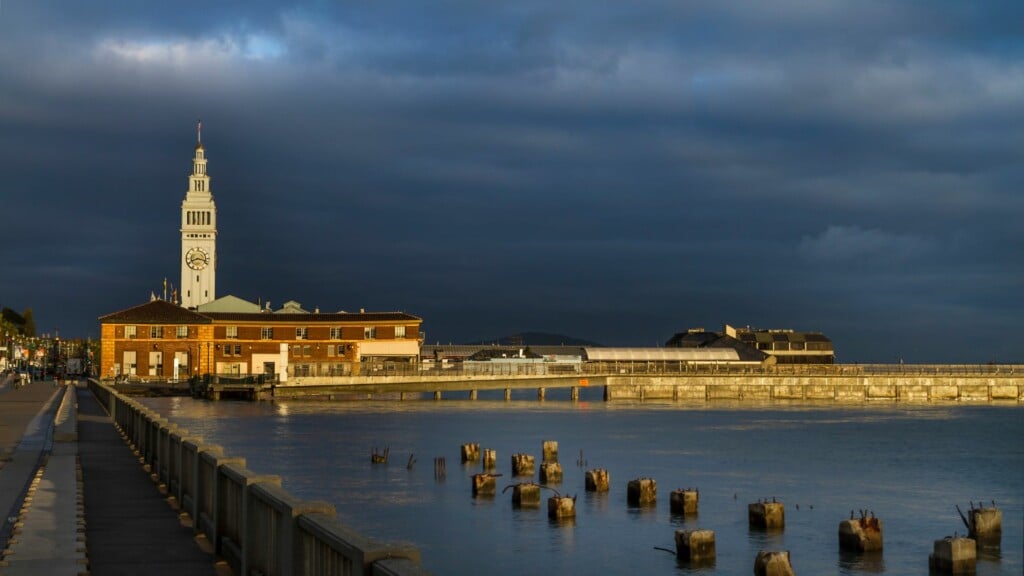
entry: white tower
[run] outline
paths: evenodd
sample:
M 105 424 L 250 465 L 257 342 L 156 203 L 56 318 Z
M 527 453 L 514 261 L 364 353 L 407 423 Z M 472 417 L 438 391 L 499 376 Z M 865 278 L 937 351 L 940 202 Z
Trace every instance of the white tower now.
M 216 208 L 210 189 L 210 179 L 207 173 L 205 153 L 201 140 L 201 120 L 197 127 L 197 141 L 192 172 L 189 178 L 189 187 L 182 205 L 181 220 L 181 275 L 180 292 L 182 305 L 187 308 L 194 308 L 215 299 L 216 242 Z

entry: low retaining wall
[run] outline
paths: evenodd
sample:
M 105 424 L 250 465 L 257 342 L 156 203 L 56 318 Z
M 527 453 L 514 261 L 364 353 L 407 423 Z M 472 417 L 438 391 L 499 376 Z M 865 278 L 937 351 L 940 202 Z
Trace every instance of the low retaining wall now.
M 1024 376 L 824 376 L 731 376 L 609 376 L 606 381 L 605 400 L 668 400 L 686 402 L 725 400 L 761 401 L 774 400 L 829 401 L 839 402 L 892 401 L 931 402 L 935 401 L 1006 402 L 1024 402 Z
M 203 533 L 236 574 L 323 576 L 331 574 L 378 574 L 398 576 L 418 576 L 428 573 L 419 565 L 420 555 L 416 548 L 408 544 L 380 542 L 362 535 L 336 521 L 334 507 L 327 502 L 299 500 L 281 488 L 281 477 L 257 474 L 247 469 L 243 458 L 226 456 L 220 446 L 210 444 L 161 418 L 158 414 L 95 380 L 89 380 L 89 387 L 144 462 L 192 518 L 195 531 Z

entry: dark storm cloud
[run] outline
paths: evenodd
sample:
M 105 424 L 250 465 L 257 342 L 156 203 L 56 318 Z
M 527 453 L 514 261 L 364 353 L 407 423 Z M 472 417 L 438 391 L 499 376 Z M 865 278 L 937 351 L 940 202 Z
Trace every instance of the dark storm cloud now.
M 1004 336 L 1023 320 L 1018 297 L 1024 282 L 1020 145 L 1024 132 L 1024 8 L 1018 2 L 785 2 L 767 2 L 304 2 L 48 3 L 9 1 L 0 6 L 0 147 L 6 241 L 0 305 L 35 308 L 41 329 L 95 333 L 94 317 L 141 302 L 179 274 L 178 215 L 189 171 L 195 119 L 201 116 L 219 215 L 219 292 L 328 309 L 402 309 L 425 317 L 428 340 L 461 341 L 529 330 L 557 331 L 610 344 L 652 345 L 689 326 L 719 327 L 724 322 L 825 331 L 836 340 L 841 360 L 975 361 L 1022 360 L 1021 347 Z

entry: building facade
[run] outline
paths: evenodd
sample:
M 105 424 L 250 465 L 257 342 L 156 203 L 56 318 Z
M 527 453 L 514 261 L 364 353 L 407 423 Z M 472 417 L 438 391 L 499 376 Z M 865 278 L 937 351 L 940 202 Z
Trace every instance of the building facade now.
M 160 299 L 101 317 L 101 378 L 125 377 L 144 380 L 181 380 L 203 375 L 238 376 L 262 374 L 286 383 L 290 378 L 356 375 L 378 369 L 390 363 L 415 364 L 419 361 L 421 319 L 403 312 L 339 313 L 215 312 L 199 313 Z

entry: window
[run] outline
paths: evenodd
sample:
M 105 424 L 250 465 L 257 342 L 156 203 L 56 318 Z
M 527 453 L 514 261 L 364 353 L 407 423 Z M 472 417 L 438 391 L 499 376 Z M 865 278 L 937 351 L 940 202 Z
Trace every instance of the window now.
M 188 326 L 182 325 L 178 325 L 180 326 L 176 326 L 176 338 L 187 338 L 189 330 L 188 331 Z
M 163 338 L 163 326 L 150 326 L 150 338 L 155 339 L 159 339 Z
M 125 338 L 131 339 L 135 339 L 137 336 L 137 327 L 133 325 L 129 325 L 124 328 L 125 332 L 124 334 Z
M 342 327 L 332 327 L 330 330 L 330 339 L 335 340 L 340 340 L 342 337 Z
M 162 352 L 157 351 L 149 353 L 149 368 L 148 375 L 153 376 L 163 375 Z
M 298 364 L 294 366 L 294 376 L 310 376 L 311 372 L 309 364 Z
M 292 346 L 292 353 L 293 357 L 300 357 L 301 355 L 302 349 L 301 345 L 296 345 Z
M 295 330 L 295 338 L 298 340 L 303 340 L 308 338 L 308 332 L 306 327 L 297 327 Z
M 376 327 L 364 327 L 364 339 L 376 339 Z
M 225 329 L 226 338 L 231 339 L 238 339 L 238 326 L 227 326 Z
M 134 351 L 123 351 L 123 368 L 122 375 L 136 375 L 137 371 L 137 353 Z
M 239 344 L 235 344 L 234 347 L 234 355 L 236 356 L 240 356 L 241 354 L 241 345 Z
M 273 327 L 261 327 L 261 339 L 266 340 L 271 340 L 274 338 L 273 331 Z
M 327 348 L 327 354 L 330 358 L 334 356 L 335 346 L 333 345 L 328 345 Z
M 404 339 L 406 336 L 406 326 L 396 326 L 395 329 L 395 339 Z
M 312 356 L 312 349 L 310 345 L 306 345 L 304 346 L 303 347 L 303 355 L 306 356 Z

